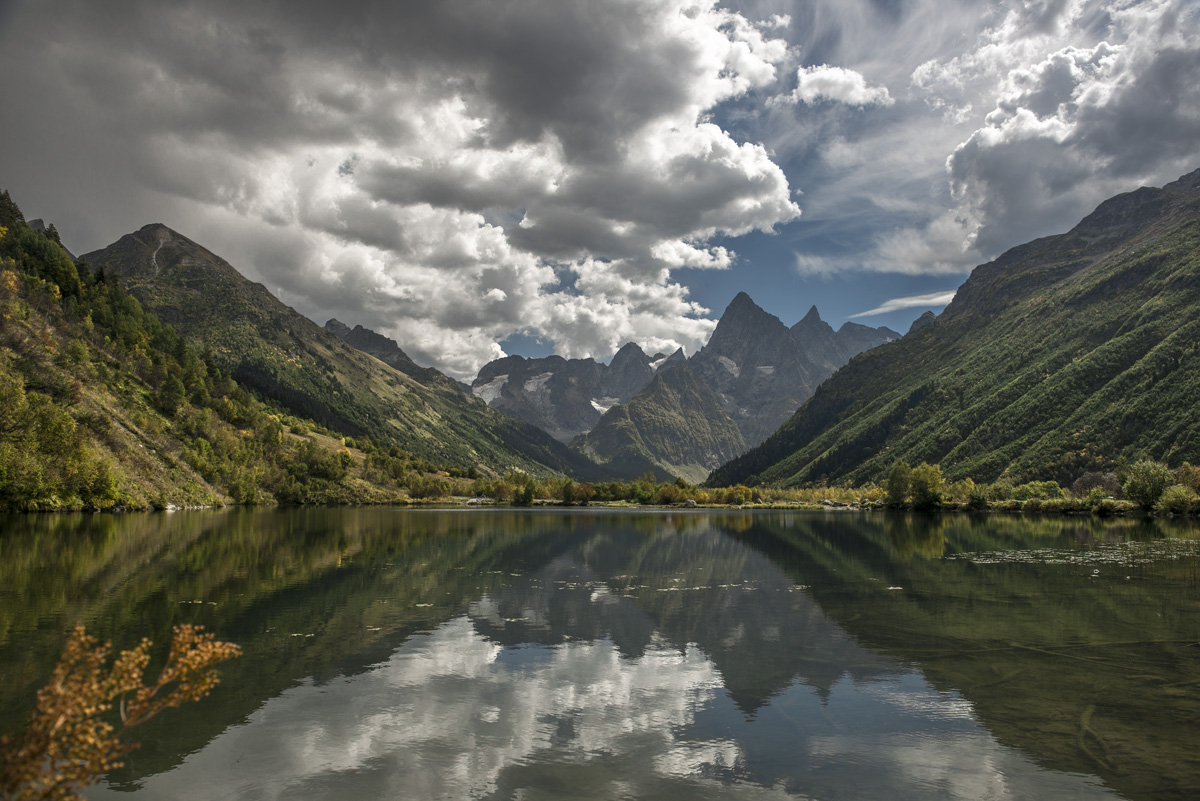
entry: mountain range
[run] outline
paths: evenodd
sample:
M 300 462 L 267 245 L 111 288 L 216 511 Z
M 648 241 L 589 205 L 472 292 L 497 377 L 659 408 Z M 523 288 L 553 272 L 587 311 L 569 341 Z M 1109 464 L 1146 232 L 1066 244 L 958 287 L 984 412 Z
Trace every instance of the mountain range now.
M 738 294 L 724 311 L 708 343 L 691 357 L 664 364 L 646 388 L 627 403 L 608 409 L 593 429 L 572 444 L 613 472 L 625 473 L 642 468 L 699 482 L 713 469 L 767 438 L 807 399 L 824 379 L 862 350 L 900 338 L 896 331 L 847 323 L 836 332 L 822 320 L 814 306 L 792 329 L 755 304 L 745 292 Z
M 497 412 L 462 391 L 458 384 L 438 371 L 419 368 L 397 348 L 387 363 L 349 344 L 279 301 L 263 285 L 249 281 L 226 261 L 162 224 L 151 224 L 83 257 L 96 270 L 119 277 L 124 287 L 146 307 L 194 343 L 241 384 L 284 407 L 344 434 L 401 444 L 408 452 L 436 463 L 480 466 L 498 473 L 517 469 L 537 474 L 568 472 L 590 478 L 592 465 L 536 427 Z M 379 341 L 359 332 L 365 348 Z
M 1041 478 L 1069 482 L 1086 471 L 1108 470 L 1147 456 L 1173 464 L 1200 461 L 1200 232 L 1200 173 L 1199 169 L 1162 188 L 1144 188 L 1109 199 L 1067 233 L 1026 243 L 975 269 L 940 317 L 920 320 L 900 342 L 862 354 L 827 380 L 781 429 L 757 447 L 711 473 L 710 484 L 765 482 L 793 486 L 818 482 L 882 480 L 895 462 L 940 464 L 948 477 L 981 480 Z
M 5 371 L 5 390 L 48 427 L 54 399 L 86 397 L 86 411 L 70 411 L 93 466 L 139 447 L 184 449 L 179 485 L 198 498 L 210 491 L 185 465 L 200 464 L 208 452 L 195 437 L 171 445 L 172 409 L 186 400 L 218 410 L 222 426 L 243 426 L 243 436 L 272 438 L 269 408 L 252 407 L 248 394 L 229 407 L 226 375 L 274 408 L 315 422 L 338 434 L 402 448 L 413 458 L 500 475 L 514 471 L 588 481 L 631 478 L 652 470 L 660 479 L 791 486 L 882 480 L 895 462 L 940 464 L 949 478 L 1071 480 L 1087 470 L 1110 470 L 1144 456 L 1169 462 L 1200 461 L 1200 316 L 1200 169 L 1160 189 L 1144 188 L 1109 199 L 1069 232 L 1023 244 L 976 268 L 941 315 L 923 314 L 904 334 L 848 322 L 835 332 L 813 308 L 790 328 L 740 292 L 723 312 L 708 343 L 696 353 L 648 354 L 630 342 L 607 365 L 591 359 L 506 357 L 486 365 L 468 386 L 412 361 L 397 343 L 367 328 L 329 320 L 324 329 L 288 307 L 212 252 L 163 225 L 151 224 L 76 262 L 61 246 L 53 226 L 29 225 L 5 194 L 0 242 L 11 267 L 30 272 L 24 285 L 6 278 L 5 296 L 43 316 L 7 323 L 5 348 L 19 371 Z M 254 481 L 238 472 L 229 450 L 203 476 L 219 476 L 232 497 L 254 497 Z M 37 326 L 55 328 L 87 370 L 55 354 L 60 345 L 35 346 Z M 145 472 L 138 497 L 146 504 L 164 490 Z M 130 442 L 100 432 L 105 419 L 115 420 Z M 20 480 L 36 481 L 36 459 L 29 455 Z M 272 486 L 289 498 L 289 478 L 279 472 Z M 51 301 L 36 299 L 51 283 L 58 288 Z M 104 494 L 89 478 L 78 492 Z
M 511 470 L 566 473 L 582 480 L 635 477 L 649 471 L 666 480 L 679 476 L 695 481 L 762 440 L 795 410 L 830 373 L 862 349 L 898 338 L 897 332 L 848 323 L 836 332 L 820 319 L 815 307 L 790 330 L 741 292 L 727 308 L 707 345 L 689 359 L 682 352 L 650 355 L 628 342 L 607 365 L 590 359 L 508 357 L 486 364 L 468 388 L 433 368 L 417 365 L 395 341 L 366 328 L 331 319 L 322 328 L 278 300 L 263 285 L 249 281 L 229 263 L 165 225 L 152 224 L 82 258 L 100 273 L 115 276 L 140 303 L 187 338 L 242 385 L 281 406 L 345 434 L 401 444 L 410 454 L 439 463 L 480 466 L 500 475 Z

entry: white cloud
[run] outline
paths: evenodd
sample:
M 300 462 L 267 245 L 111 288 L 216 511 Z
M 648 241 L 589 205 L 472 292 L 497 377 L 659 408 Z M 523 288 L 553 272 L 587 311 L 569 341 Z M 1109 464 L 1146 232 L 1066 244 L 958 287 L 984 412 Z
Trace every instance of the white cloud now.
M 715 236 L 767 231 L 800 215 L 786 176 L 761 144 L 738 140 L 709 119 L 714 106 L 774 84 L 790 50 L 777 33 L 787 21 L 774 16 L 759 24 L 710 0 L 565 0 L 550 7 L 471 0 L 457 5 L 343 2 L 334 15 L 318 3 L 188 6 L 132 1 L 115 14 L 79 0 L 54 0 L 37 14 L 62 21 L 53 27 L 22 19 L 30 37 L 4 43 L 27 70 L 63 82 L 49 94 L 71 104 L 80 127 L 98 140 L 138 141 L 133 158 L 119 167 L 124 182 L 132 172 L 144 199 L 150 189 L 172 199 L 166 204 L 140 200 L 146 214 L 173 210 L 178 218 L 164 220 L 282 293 L 298 309 L 317 319 L 334 316 L 391 334 L 416 357 L 465 378 L 500 352 L 494 343 L 521 329 L 552 340 L 558 352 L 606 357 L 623 341 L 690 344 L 711 325 L 663 267 L 730 267 L 732 253 L 706 243 Z M 599 336 L 586 322 L 590 315 L 621 333 Z M 277 249 L 280 239 L 305 245 Z
M 954 196 L 970 219 L 976 246 L 989 255 L 1036 236 L 1065 230 L 1106 197 L 1142 184 L 1160 184 L 1194 168 L 1200 156 L 1200 14 L 1194 4 L 1171 0 L 1148 0 L 1138 3 L 1109 5 L 1102 41 L 1086 42 L 1096 12 L 1090 3 L 1061 4 L 1052 26 L 1030 27 L 1027 19 L 1011 14 L 975 58 L 946 65 L 961 83 L 982 72 L 996 79 L 995 105 L 981 126 L 956 148 L 947 163 Z
M 889 106 L 895 103 L 885 86 L 868 86 L 866 79 L 861 73 L 845 68 L 826 65 L 800 68 L 797 73 L 798 85 L 791 95 L 791 99 L 797 102 L 812 104 L 823 100 L 834 101 L 856 106 L 865 106 L 876 105 Z
M 927 307 L 943 307 L 951 302 L 958 290 L 952 290 L 945 292 L 941 292 L 890 299 L 877 307 L 866 311 L 849 315 L 850 318 L 857 318 L 882 314 L 905 309 Z
M 801 69 L 802 76 L 824 76 L 828 85 L 800 86 L 815 105 L 772 105 L 768 143 L 805 191 L 805 230 L 824 247 L 801 243 L 796 249 L 837 252 L 838 257 L 803 258 L 797 267 L 806 274 L 834 275 L 848 271 L 883 271 L 904 274 L 961 274 L 1017 244 L 1068 229 L 1105 198 L 1141 185 L 1161 185 L 1200 165 L 1200 5 L 1186 0 L 1044 0 L 1016 3 L 986 1 L 950 4 L 925 0 L 886 6 L 864 0 L 814 4 L 792 24 L 808 62 L 841 65 L 842 71 L 825 75 L 822 67 Z M 869 90 L 886 86 L 894 105 L 867 116 L 841 103 L 819 101 L 836 97 L 870 100 Z

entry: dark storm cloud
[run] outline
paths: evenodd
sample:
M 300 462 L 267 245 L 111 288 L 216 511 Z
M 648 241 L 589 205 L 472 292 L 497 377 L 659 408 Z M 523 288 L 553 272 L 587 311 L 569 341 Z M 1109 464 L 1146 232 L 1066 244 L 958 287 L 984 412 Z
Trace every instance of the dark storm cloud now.
M 119 193 L 144 213 L 181 215 L 195 236 L 220 230 L 229 254 L 307 312 L 358 310 L 462 375 L 499 352 L 495 342 L 513 331 L 513 319 L 555 337 L 562 353 L 604 355 L 625 339 L 640 337 L 638 319 L 658 315 L 682 331 L 680 343 L 695 347 L 712 326 L 668 277 L 664 257 L 695 266 L 727 266 L 728 252 L 703 244 L 713 234 L 765 230 L 798 216 L 787 180 L 763 148 L 735 141 L 704 119 L 717 104 L 774 82 L 788 49 L 747 19 L 704 0 L 567 0 L 551 4 L 500 0 L 447 0 L 443 2 L 181 2 L 53 0 L 23 11 L 23 38 L 6 40 L 6 57 L 40 74 L 39 89 L 60 101 L 99 152 L 120 153 L 120 160 L 89 159 L 85 180 Z M 573 335 L 560 307 L 592 302 L 610 326 L 604 337 Z M 553 297 L 565 274 L 598 289 L 586 299 L 578 286 L 566 305 Z M 8 94 L 17 109 L 33 114 L 42 102 Z M 35 125 L 17 132 L 31 151 L 39 151 Z M 271 230 L 292 238 L 282 259 Z M 610 268 L 622 279 L 605 283 L 598 276 Z M 123 220 L 138 212 L 130 208 L 108 215 Z M 420 325 L 447 327 L 427 335 Z

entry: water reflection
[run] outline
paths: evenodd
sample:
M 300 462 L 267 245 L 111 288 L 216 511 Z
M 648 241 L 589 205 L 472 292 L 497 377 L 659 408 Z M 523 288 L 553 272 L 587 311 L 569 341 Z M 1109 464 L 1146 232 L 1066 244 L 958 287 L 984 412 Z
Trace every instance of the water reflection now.
M 311 510 L 126 518 L 132 525 L 20 518 L 3 531 L 0 577 L 17 590 L 0 597 L 5 714 L 18 715 L 61 646 L 60 632 L 78 618 L 120 645 L 146 633 L 162 640 L 173 622 L 202 621 L 247 650 L 212 699 L 142 733 L 146 746 L 92 798 L 132 791 L 145 798 L 615 798 L 1100 798 L 1118 792 L 1130 798 L 1185 798 L 1196 783 L 1198 592 L 1194 532 L 1121 520 L 1114 525 L 1055 519 L 776 514 L 678 515 Z M 1060 554 L 1062 559 L 997 559 L 996 554 Z

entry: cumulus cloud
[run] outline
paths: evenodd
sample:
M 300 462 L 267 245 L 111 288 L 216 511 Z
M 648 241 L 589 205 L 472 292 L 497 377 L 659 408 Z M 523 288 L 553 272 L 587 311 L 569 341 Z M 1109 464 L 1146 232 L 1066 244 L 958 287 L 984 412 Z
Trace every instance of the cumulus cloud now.
M 941 292 L 890 299 L 879 306 L 869 310 L 849 315 L 850 318 L 858 318 L 877 315 L 911 308 L 932 307 L 943 307 L 951 302 L 958 290 L 951 290 L 946 292 Z
M 698 347 L 712 326 L 708 309 L 689 294 L 686 269 L 746 271 L 746 290 L 769 271 L 816 281 L 833 293 L 842 273 L 963 274 L 1015 244 L 1068 228 L 1104 198 L 1143 184 L 1162 184 L 1200 164 L 1200 6 L 1188 0 L 906 0 L 822 0 L 798 5 L 771 0 L 566 0 L 548 5 L 467 0 L 439 3 L 192 0 L 186 3 L 46 1 L 9 8 L 0 41 L 0 71 L 19 78 L 0 85 L 6 116 L 0 174 L 19 201 L 53 218 L 73 250 L 85 253 L 151 221 L 162 221 L 216 251 L 310 317 L 361 323 L 394 337 L 417 358 L 464 378 L 502 351 L 496 343 L 518 331 L 538 337 L 563 353 L 604 357 L 628 338 L 648 348 Z M 692 279 L 699 292 L 719 282 L 710 272 Z
M 981 69 L 1000 77 L 994 107 L 975 131 L 955 149 L 946 162 L 954 197 L 972 220 L 974 244 L 987 255 L 1038 235 L 1066 229 L 1106 197 L 1140 184 L 1161 184 L 1195 167 L 1200 150 L 1200 14 L 1195 5 L 1174 0 L 1149 1 L 1108 7 L 1102 40 L 1085 46 L 1065 41 L 1084 38 L 1095 10 L 1087 3 L 1062 4 L 1053 28 L 1033 28 L 1032 39 L 1018 35 L 1029 30 L 1023 18 L 1013 15 L 991 35 L 989 58 L 947 65 L 947 71 L 959 81 L 968 81 Z M 1030 58 L 1031 43 L 1045 50 L 1042 58 Z
M 811 104 L 824 100 L 839 102 L 856 106 L 882 105 L 887 106 L 895 103 L 885 86 L 868 86 L 866 79 L 861 73 L 846 68 L 824 65 L 800 68 L 797 74 L 798 84 L 791 97 L 794 101 Z
M 1159 185 L 1195 168 L 1200 161 L 1200 7 L 1185 0 L 1050 0 L 948 4 L 923 0 L 883 6 L 863 0 L 812 4 L 792 22 L 807 62 L 840 66 L 801 68 L 796 105 L 774 104 L 769 141 L 794 182 L 805 188 L 804 254 L 798 264 L 803 274 L 829 276 L 845 272 L 880 271 L 904 274 L 961 274 L 1024 241 L 1068 229 L 1106 197 L 1144 185 Z M 871 89 L 887 86 L 892 104 L 862 115 L 834 97 L 869 102 Z
M 625 0 L 603 4 L 574 0 L 547 6 L 483 2 L 416 4 L 342 3 L 335 12 L 317 2 L 159 4 L 130 0 L 113 9 L 73 0 L 53 0 L 37 14 L 61 21 L 53 27 L 20 20 L 27 38 L 4 42 L 11 57 L 22 61 L 101 139 L 133 139 L 137 146 L 119 169 L 122 183 L 162 197 L 187 224 L 178 227 L 272 287 L 313 318 L 335 315 L 392 334 L 417 355 L 463 377 L 501 353 L 495 342 L 520 329 L 551 339 L 559 352 L 607 357 L 616 335 L 595 335 L 586 318 L 601 320 L 624 339 L 694 345 L 711 325 L 669 274 L 671 267 L 730 267 L 733 254 L 710 239 L 772 229 L 800 215 L 784 173 L 760 143 L 738 140 L 709 117 L 714 107 L 774 83 L 790 51 L 776 33 L 788 20 L 770 15 L 757 22 L 708 0 Z M 267 243 L 280 239 L 305 243 L 280 251 Z

